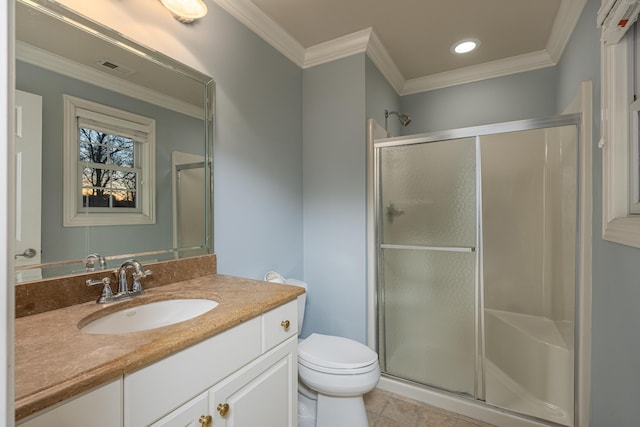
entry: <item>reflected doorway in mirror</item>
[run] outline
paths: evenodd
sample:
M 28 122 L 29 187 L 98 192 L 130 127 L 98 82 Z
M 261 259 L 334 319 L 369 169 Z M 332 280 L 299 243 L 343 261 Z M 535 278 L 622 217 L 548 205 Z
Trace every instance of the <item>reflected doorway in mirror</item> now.
M 41 264 L 41 178 L 42 148 L 42 97 L 28 92 L 16 90 L 16 133 L 15 137 L 16 197 L 16 207 L 15 252 L 15 266 L 18 267 Z M 21 280 L 36 280 L 41 278 L 40 269 L 30 269 L 19 272 Z

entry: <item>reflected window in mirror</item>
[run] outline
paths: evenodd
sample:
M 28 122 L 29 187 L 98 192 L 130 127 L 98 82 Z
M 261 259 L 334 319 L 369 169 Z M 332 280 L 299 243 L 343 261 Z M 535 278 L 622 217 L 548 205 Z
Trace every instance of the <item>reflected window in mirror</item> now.
M 70 96 L 64 95 L 64 119 L 65 123 L 64 142 L 64 198 L 64 226 L 147 224 L 155 224 L 154 192 L 155 166 L 153 160 L 155 156 L 155 120 L 115 108 Z

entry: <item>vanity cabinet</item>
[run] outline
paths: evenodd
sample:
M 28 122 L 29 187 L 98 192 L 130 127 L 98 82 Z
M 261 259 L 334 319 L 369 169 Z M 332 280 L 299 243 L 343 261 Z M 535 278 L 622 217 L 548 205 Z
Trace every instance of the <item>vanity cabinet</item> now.
M 23 423 L 20 427 L 62 426 L 72 427 L 89 425 L 103 427 L 179 426 L 210 427 L 254 427 L 258 426 L 297 427 L 297 302 L 294 300 L 199 343 L 170 355 L 164 359 L 125 375 L 116 381 L 59 406 Z M 207 416 L 211 416 L 212 423 L 207 424 Z

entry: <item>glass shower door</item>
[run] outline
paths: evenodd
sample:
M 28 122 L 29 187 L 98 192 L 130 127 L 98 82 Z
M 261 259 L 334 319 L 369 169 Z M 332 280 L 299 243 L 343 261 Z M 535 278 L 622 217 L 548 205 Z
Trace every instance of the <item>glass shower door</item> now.
M 379 302 L 380 353 L 383 371 L 394 376 L 459 393 L 476 396 L 477 314 L 477 263 L 476 251 L 478 215 L 476 173 L 476 137 L 453 140 L 377 148 L 378 174 L 378 252 Z

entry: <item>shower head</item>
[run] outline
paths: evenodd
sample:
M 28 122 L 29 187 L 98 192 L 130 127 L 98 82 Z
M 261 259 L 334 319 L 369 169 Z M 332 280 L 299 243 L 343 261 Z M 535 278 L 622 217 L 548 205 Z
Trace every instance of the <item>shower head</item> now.
M 398 118 L 402 126 L 406 127 L 412 121 L 411 117 L 405 114 L 394 111 L 391 111 L 385 110 L 385 130 L 387 130 L 387 120 L 390 114 L 391 115 L 396 115 Z

